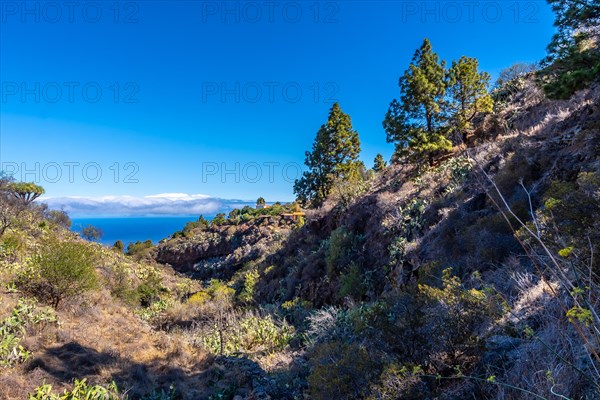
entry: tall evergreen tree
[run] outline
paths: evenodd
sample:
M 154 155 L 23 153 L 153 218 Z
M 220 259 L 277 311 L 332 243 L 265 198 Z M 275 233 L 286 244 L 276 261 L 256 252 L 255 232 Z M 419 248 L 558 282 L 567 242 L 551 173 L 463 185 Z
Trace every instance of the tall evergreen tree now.
M 599 40 L 600 32 L 600 3 L 596 0 L 547 0 L 556 16 L 554 26 L 558 29 L 548 47 L 549 52 L 548 57 L 545 61 L 550 62 L 565 58 L 570 57 L 574 47 L 586 39 Z
M 294 183 L 294 191 L 300 201 L 305 204 L 310 203 L 315 206 L 320 205 L 328 195 L 335 179 L 343 178 L 352 170 L 352 166 L 357 162 L 360 151 L 360 144 L 358 132 L 353 129 L 350 116 L 343 112 L 338 103 L 335 103 L 330 110 L 327 122 L 320 127 L 310 152 L 306 152 L 305 164 L 309 167 L 309 171 L 305 172 L 301 178 Z
M 471 122 L 478 113 L 492 112 L 493 102 L 488 90 L 490 79 L 490 75 L 486 72 L 478 72 L 478 59 L 463 56 L 457 61 L 453 61 L 447 75 L 447 89 L 449 100 L 449 111 L 452 115 L 451 120 L 453 130 L 461 134 L 463 142 L 467 143 L 467 136 L 468 132 L 471 127 Z
M 400 95 L 399 100 L 393 100 L 389 108 L 383 123 L 387 136 L 388 142 L 395 142 L 398 155 L 416 155 L 417 157 L 426 156 L 432 164 L 436 153 L 450 149 L 452 145 L 445 135 L 444 124 L 446 119 L 444 98 L 446 94 L 445 75 L 445 62 L 440 62 L 439 57 L 433 50 L 430 41 L 427 38 L 416 52 L 409 67 L 399 81 Z
M 545 68 L 539 72 L 545 82 L 544 89 L 548 97 L 563 99 L 569 98 L 574 92 L 585 87 L 591 82 L 599 80 L 600 72 L 600 2 L 596 0 L 547 0 L 556 14 L 555 25 L 557 31 L 548 47 L 548 55 L 544 60 Z
M 374 161 L 374 165 L 373 170 L 377 172 L 382 171 L 387 166 L 387 162 L 384 160 L 383 156 L 379 153 L 378 153 L 375 158 Z

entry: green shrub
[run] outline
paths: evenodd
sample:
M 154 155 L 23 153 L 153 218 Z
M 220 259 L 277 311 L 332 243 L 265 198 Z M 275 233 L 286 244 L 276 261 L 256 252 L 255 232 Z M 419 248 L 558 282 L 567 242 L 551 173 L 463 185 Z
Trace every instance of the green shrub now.
M 144 278 L 141 284 L 137 287 L 136 292 L 136 296 L 139 302 L 142 307 L 149 307 L 155 302 L 161 300 L 161 294 L 167 290 L 162 286 L 162 281 L 161 276 L 157 273 L 152 271 Z
M 364 398 L 369 383 L 374 376 L 378 374 L 377 364 L 372 360 L 367 350 L 357 344 L 336 341 L 317 345 L 311 353 L 309 358 L 310 374 L 307 379 L 311 398 L 318 400 L 343 399 L 355 399 Z
M 148 249 L 152 248 L 153 245 L 151 240 L 147 240 L 143 242 L 139 241 L 134 242 L 136 243 L 129 243 L 127 247 L 127 251 L 126 254 L 132 256 L 136 256 L 134 257 L 140 258 L 146 254 Z
M 85 378 L 81 380 L 76 379 L 72 390 L 65 390 L 63 394 L 59 395 L 52 393 L 52 386 L 47 384 L 36 388 L 35 392 L 31 393 L 28 398 L 30 400 L 126 400 L 127 396 L 119 392 L 117 385 L 113 382 L 106 386 L 98 385 L 88 385 Z
M 286 210 L 284 206 L 279 203 L 275 203 L 270 207 L 262 210 L 265 211 L 268 215 L 277 216 L 278 216 L 286 212 Z
M 286 320 L 291 322 L 295 326 L 306 323 L 311 307 L 310 301 L 302 300 L 298 297 L 297 297 L 292 300 L 287 301 L 281 304 L 281 308 L 284 316 Z
M 432 354 L 439 356 L 445 354 L 445 363 L 450 362 L 451 366 L 460 358 L 467 357 L 475 352 L 480 344 L 480 338 L 476 333 L 479 328 L 502 315 L 503 309 L 503 303 L 495 296 L 490 294 L 488 290 L 482 290 L 464 287 L 460 279 L 452 275 L 452 271 L 449 267 L 443 271 L 441 288 L 424 285 L 418 285 L 419 294 L 425 301 L 425 320 L 427 321 L 430 340 L 428 344 Z
M 236 291 L 230 287 L 224 282 L 217 279 L 211 279 L 208 286 L 206 290 L 214 301 L 222 301 L 231 302 Z
M 244 278 L 244 286 L 239 296 L 238 295 L 239 300 L 243 302 L 248 303 L 252 302 L 254 295 L 254 290 L 257 283 L 260 275 L 258 270 L 254 269 L 245 273 Z
M 148 307 L 136 310 L 136 313 L 142 320 L 147 321 L 155 319 L 159 316 L 173 304 L 170 300 L 160 299 L 150 304 Z
M 51 309 L 41 308 L 36 307 L 35 302 L 29 300 L 19 299 L 17 307 L 12 311 L 11 315 L 0 321 L 0 367 L 11 367 L 18 363 L 26 361 L 31 355 L 20 343 L 28 325 L 33 325 L 53 323 L 57 321 L 55 314 Z
M 600 74 L 600 51 L 596 49 L 580 52 L 573 50 L 569 57 L 559 60 L 549 67 L 541 71 L 541 75 L 545 80 L 544 91 L 548 97 L 554 99 L 568 99 L 577 91 L 585 88 L 592 82 L 597 81 Z
M 114 249 L 120 253 L 123 253 L 124 249 L 124 243 L 120 240 L 118 240 L 114 243 L 113 248 Z
M 195 293 L 188 298 L 187 302 L 188 304 L 196 306 L 200 306 L 207 302 L 210 298 L 210 295 L 205 291 L 200 291 L 196 293 Z
M 366 294 L 367 287 L 364 281 L 364 278 L 358 265 L 354 263 L 352 263 L 348 271 L 342 274 L 340 280 L 340 288 L 338 294 L 338 298 L 342 299 L 348 296 L 354 299 L 359 300 Z
M 431 397 L 420 375 L 424 374 L 420 366 L 411 366 L 399 365 L 395 363 L 391 363 L 385 367 L 377 383 L 371 387 L 371 394 L 367 400 L 389 400 L 404 399 L 423 400 Z
M 327 268 L 327 272 L 330 277 L 337 275 L 341 271 L 345 270 L 353 260 L 353 256 L 358 253 L 361 243 L 361 238 L 348 231 L 345 227 L 339 227 L 332 232 L 328 240 L 325 244 L 325 259 Z
M 0 243 L 0 254 L 7 255 L 11 255 L 18 254 L 26 248 L 26 240 L 24 236 L 18 232 L 11 232 L 4 235 L 2 240 Z
M 202 343 L 208 350 L 215 354 L 220 354 L 222 347 L 224 355 L 229 355 L 240 352 L 252 353 L 260 351 L 269 352 L 281 350 L 285 348 L 293 337 L 293 328 L 285 322 L 279 324 L 269 315 L 263 317 L 250 314 L 230 322 L 223 332 L 220 332 L 218 328 L 212 329 L 202 337 Z
M 33 295 L 51 303 L 56 308 L 63 299 L 79 295 L 86 291 L 96 288 L 98 283 L 95 267 L 97 256 L 93 248 L 83 243 L 70 241 L 66 242 L 50 241 L 44 245 L 40 253 L 33 257 L 32 262 L 31 281 L 27 281 L 28 276 L 22 276 L 18 278 L 19 285 L 32 292 Z
M 139 301 L 139 299 L 131 278 L 128 270 L 125 266 L 118 264 L 113 266 L 108 283 L 110 291 L 112 296 L 122 300 L 127 304 L 132 305 Z
M 187 222 L 182 231 L 178 232 L 176 232 L 177 236 L 181 236 L 182 235 L 186 237 L 190 237 L 195 229 L 203 229 L 207 227 L 208 227 L 210 222 L 203 217 L 203 215 L 200 215 L 198 219 L 199 220 Z
M 72 222 L 69 216 L 65 211 L 59 210 L 50 210 L 48 212 L 47 219 L 52 223 L 62 227 L 66 229 L 71 229 Z
M 223 225 L 227 223 L 226 215 L 223 213 L 218 213 L 211 221 L 211 225 L 218 226 Z

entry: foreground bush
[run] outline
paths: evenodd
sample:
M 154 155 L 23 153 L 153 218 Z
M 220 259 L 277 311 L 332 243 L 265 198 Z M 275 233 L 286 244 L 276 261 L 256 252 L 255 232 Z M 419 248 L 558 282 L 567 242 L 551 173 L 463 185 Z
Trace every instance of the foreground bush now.
M 71 391 L 65 390 L 62 395 L 52 394 L 52 385 L 43 385 L 37 388 L 35 392 L 29 395 L 29 400 L 116 400 L 127 399 L 128 396 L 120 394 L 116 385 L 114 382 L 105 387 L 100 385 L 95 385 L 91 386 L 87 384 L 86 379 L 75 380 L 74 386 Z
M 231 320 L 223 333 L 215 322 L 213 329 L 209 329 L 202 337 L 202 343 L 206 349 L 215 354 L 222 354 L 229 355 L 241 352 L 247 353 L 264 352 L 270 352 L 282 350 L 288 345 L 293 336 L 294 328 L 285 323 L 279 324 L 269 315 L 264 317 L 250 314 L 245 316 L 239 317 L 231 315 Z
M 18 276 L 17 283 L 21 288 L 42 300 L 47 301 L 56 309 L 64 299 L 79 295 L 86 291 L 96 288 L 98 283 L 97 275 L 94 267 L 96 260 L 94 249 L 83 243 L 77 242 L 65 242 L 51 241 L 44 246 L 39 254 L 33 257 L 30 269 Z
M 51 309 L 37 308 L 34 301 L 28 300 L 20 299 L 17 306 L 13 309 L 12 314 L 0 322 L 0 367 L 12 367 L 17 364 L 25 361 L 30 358 L 31 353 L 21 345 L 27 326 L 48 323 L 54 323 L 57 321 L 55 316 Z
M 318 399 L 353 399 L 364 398 L 369 382 L 377 372 L 377 365 L 371 358 L 366 350 L 357 344 L 350 344 L 337 341 L 319 345 L 314 349 L 310 361 L 311 374 L 307 377 L 311 398 Z

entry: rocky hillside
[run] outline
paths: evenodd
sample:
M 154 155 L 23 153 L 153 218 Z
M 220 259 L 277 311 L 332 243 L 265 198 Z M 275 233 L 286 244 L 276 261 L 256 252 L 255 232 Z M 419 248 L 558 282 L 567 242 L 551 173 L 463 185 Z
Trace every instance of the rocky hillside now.
M 272 252 L 272 249 L 287 239 L 294 225 L 293 220 L 282 216 L 273 216 L 265 215 L 236 225 L 211 225 L 201 229 L 194 230 L 186 237 L 180 237 L 161 242 L 156 248 L 154 258 L 161 263 L 171 265 L 178 271 L 188 273 L 199 279 L 222 278 L 230 278 L 233 273 L 243 267 L 245 263 L 263 258 Z
M 302 338 L 291 342 L 295 361 L 284 375 L 290 390 L 272 389 L 276 399 L 303 392 L 319 398 L 462 398 L 474 392 L 477 398 L 551 398 L 554 390 L 569 398 L 595 398 L 599 393 L 594 324 L 582 316 L 587 308 L 571 290 L 583 290 L 592 302 L 596 297 L 598 261 L 592 256 L 599 243 L 600 199 L 600 88 L 596 86 L 578 93 L 569 100 L 548 100 L 532 79 L 520 81 L 519 89 L 497 103 L 495 112 L 479 120 L 467 144 L 454 148 L 453 154 L 431 167 L 395 164 L 368 179 L 360 192 L 329 199 L 320 209 L 307 211 L 306 223 L 295 226 L 268 219 L 197 229 L 191 236 L 163 242 L 156 249 L 156 260 L 206 280 L 221 279 L 239 295 L 247 294 L 238 307 L 265 310 L 293 325 Z M 345 387 L 357 379 L 361 387 Z
M 575 182 L 580 173 L 597 171 L 599 167 L 600 141 L 600 90 L 596 87 L 578 94 L 569 101 L 549 101 L 530 80 L 510 101 L 499 105 L 496 113 L 481 120 L 467 147 L 455 148 L 454 154 L 434 167 L 422 169 L 412 165 L 392 165 L 369 180 L 365 191 L 343 206 L 332 199 L 320 209 L 308 211 L 306 224 L 301 229 L 292 229 L 293 223 L 280 217 L 273 219 L 257 219 L 237 225 L 211 226 L 194 231 L 193 235 L 162 242 L 156 249 L 155 259 L 184 272 L 195 272 L 202 279 L 229 278 L 248 263 L 259 264 L 270 273 L 261 282 L 260 301 L 286 301 L 299 296 L 320 305 L 336 303 L 337 282 L 329 282 L 318 290 L 314 287 L 328 274 L 326 243 L 332 239 L 349 244 L 345 262 L 360 265 L 373 281 L 372 287 L 360 297 L 364 300 L 373 300 L 396 284 L 406 283 L 401 269 L 427 267 L 435 263 L 438 270 L 453 266 L 461 277 L 475 272 L 494 273 L 509 257 L 526 254 L 513 233 L 519 226 L 507 224 L 498 207 L 501 203 L 494 184 L 517 216 L 524 221 L 531 219 L 531 213 L 543 206 L 544 196 L 554 182 Z M 281 294 L 281 284 L 288 289 Z
M 548 100 L 532 79 L 519 79 L 505 96 L 498 96 L 494 112 L 480 118 L 468 140 L 432 166 L 398 162 L 376 173 L 365 174 L 357 184 L 337 188 L 320 208 L 300 212 L 297 205 L 275 205 L 258 211 L 248 207 L 208 222 L 202 218 L 151 249 L 141 243 L 127 254 L 83 240 L 68 230 L 68 216 L 33 202 L 20 202 L 8 196 L 10 185 L 3 183 L 0 200 L 12 219 L 0 238 L 0 399 L 104 398 L 109 399 L 458 399 L 594 399 L 600 397 L 600 348 L 598 319 L 600 220 L 600 86 L 579 91 L 568 100 Z

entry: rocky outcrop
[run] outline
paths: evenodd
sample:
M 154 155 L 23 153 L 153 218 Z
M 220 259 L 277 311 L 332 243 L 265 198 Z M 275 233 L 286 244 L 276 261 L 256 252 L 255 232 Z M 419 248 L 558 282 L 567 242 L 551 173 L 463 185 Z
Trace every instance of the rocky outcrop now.
M 272 252 L 291 232 L 294 222 L 280 217 L 270 217 L 268 218 L 256 218 L 238 225 L 229 224 L 195 229 L 190 235 L 161 242 L 155 249 L 154 257 L 157 262 L 170 265 L 179 272 L 190 274 L 197 278 L 204 279 L 229 277 L 246 263 L 252 260 L 257 260 Z

